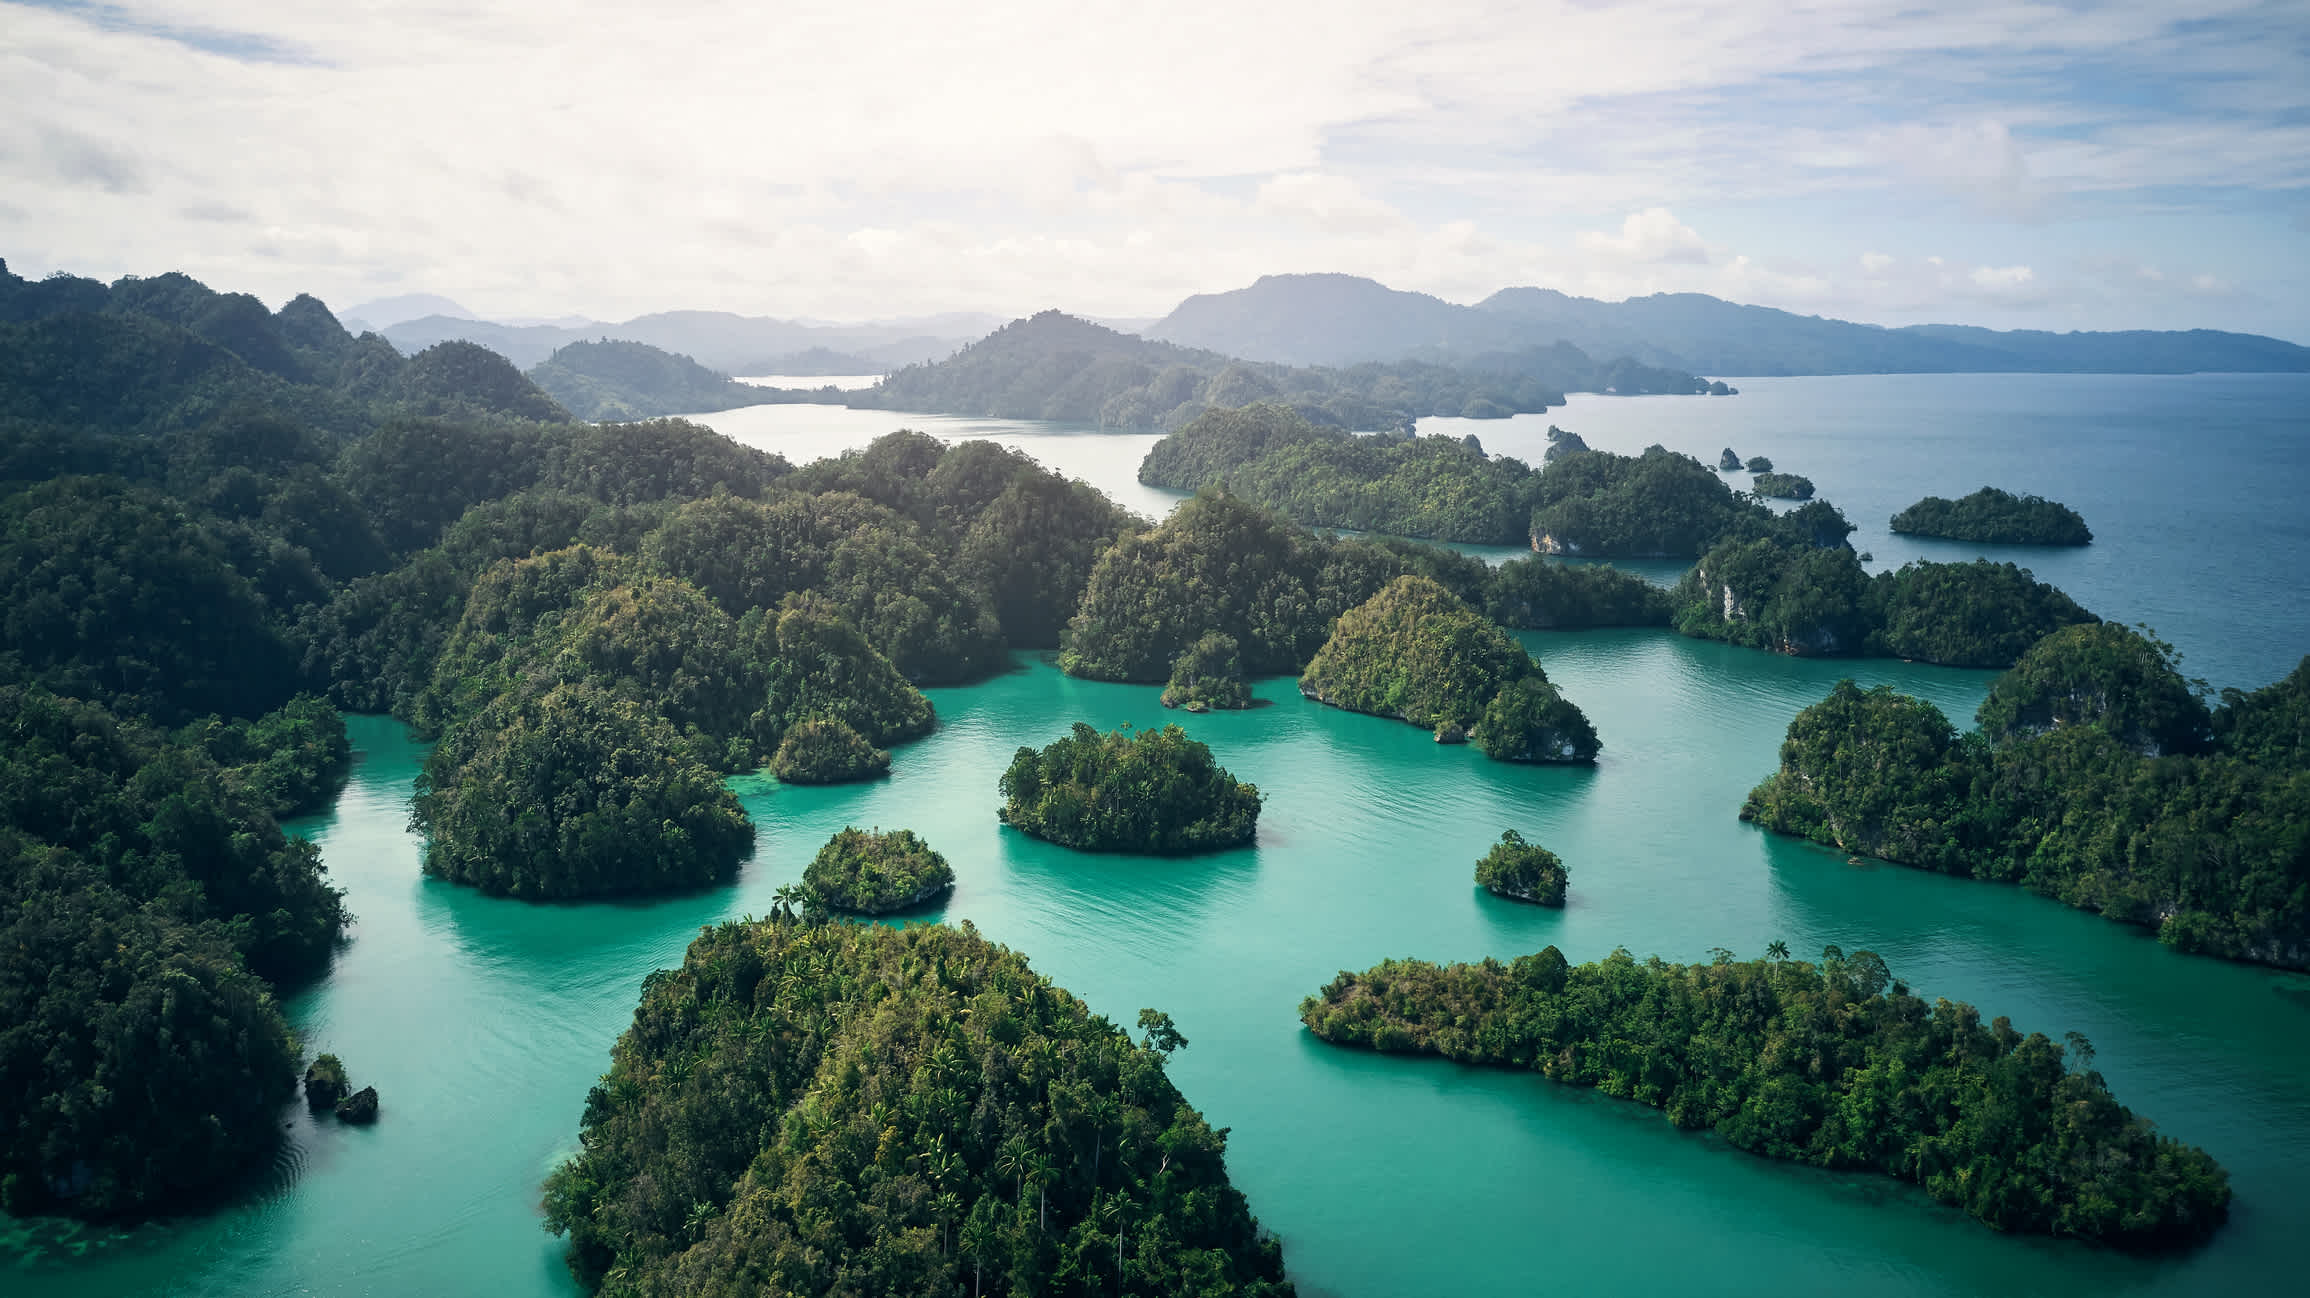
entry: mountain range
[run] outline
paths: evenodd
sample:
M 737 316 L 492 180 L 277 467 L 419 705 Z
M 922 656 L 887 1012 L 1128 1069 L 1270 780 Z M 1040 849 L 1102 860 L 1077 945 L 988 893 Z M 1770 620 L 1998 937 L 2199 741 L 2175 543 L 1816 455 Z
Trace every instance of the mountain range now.
M 1628 356 L 1646 364 L 1707 375 L 1752 376 L 1919 372 L 2179 373 L 2201 371 L 2310 372 L 2310 349 L 2263 336 L 2206 330 L 2098 332 L 2001 331 L 1943 324 L 1888 328 L 1729 302 L 1702 294 L 1659 294 L 1610 303 L 1532 287 L 1505 288 L 1471 307 L 1338 273 L 1266 276 L 1244 289 L 1190 297 L 1146 331 L 1146 336 L 1253 360 L 1328 366 L 1409 359 L 1458 364 L 1482 355 L 1565 341 L 1594 356 Z
M 863 324 L 819 324 L 715 311 L 668 311 L 619 322 L 515 325 L 438 312 L 384 326 L 379 332 L 401 352 L 413 353 L 445 340 L 465 340 L 490 348 L 527 370 L 570 343 L 605 339 L 638 342 L 691 358 L 712 369 L 736 376 L 793 372 L 782 365 L 799 354 L 826 351 L 859 358 L 880 369 L 941 359 L 1004 323 L 1003 317 L 978 313 L 955 313 Z

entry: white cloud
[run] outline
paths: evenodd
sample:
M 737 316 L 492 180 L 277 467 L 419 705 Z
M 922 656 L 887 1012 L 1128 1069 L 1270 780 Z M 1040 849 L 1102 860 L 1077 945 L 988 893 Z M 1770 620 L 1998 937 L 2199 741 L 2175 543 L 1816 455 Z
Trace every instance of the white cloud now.
M 1653 207 L 1627 216 L 1616 235 L 1586 230 L 1578 235 L 1579 247 L 1594 254 L 1640 263 L 1682 263 L 1705 264 L 1710 260 L 1708 248 L 1697 232 L 1682 223 L 1665 207 Z

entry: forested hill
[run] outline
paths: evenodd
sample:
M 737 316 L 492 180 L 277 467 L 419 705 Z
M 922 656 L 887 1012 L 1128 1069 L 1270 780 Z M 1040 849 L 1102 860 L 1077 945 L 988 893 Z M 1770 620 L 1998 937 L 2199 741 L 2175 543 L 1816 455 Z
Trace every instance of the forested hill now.
M 605 339 L 570 343 L 527 372 L 530 379 L 577 418 L 588 420 L 629 420 L 675 414 L 714 411 L 761 403 L 771 396 L 765 389 L 741 382 L 680 355 L 639 342 Z
M 343 436 L 362 432 L 395 415 L 565 420 L 568 414 L 502 357 L 471 343 L 445 342 L 406 358 L 376 334 L 351 335 L 319 300 L 302 294 L 274 313 L 249 294 L 218 292 L 181 273 L 103 282 L 61 275 L 34 282 L 16 276 L 0 265 L 0 416 L 94 429 L 154 432 L 200 424 L 235 406 L 261 406 Z
M 1227 355 L 1121 333 L 1059 312 L 1047 311 L 1010 324 L 937 364 L 908 366 L 848 400 L 852 406 L 988 417 L 1062 420 L 1129 429 L 1177 428 L 1205 410 L 1275 400 L 1292 406 L 1318 424 L 1359 429 L 1395 428 L 1421 415 L 1492 417 L 1538 412 L 1563 403 L 1566 390 L 1604 390 L 1692 393 L 1706 390 L 1692 375 L 1620 361 L 1601 366 L 1575 347 L 1560 346 L 1489 355 L 1463 368 L 1420 362 L 1357 365 L 1346 369 L 1305 368 L 1236 360 Z
M 1317 274 L 1266 276 L 1245 289 L 1190 297 L 1147 332 L 1153 338 L 1279 363 L 1337 365 L 1410 358 L 1459 363 L 1491 353 L 1564 342 L 1597 356 L 1628 356 L 1646 364 L 1710 375 L 1782 375 L 1911 372 L 2056 372 L 2123 373 L 2310 371 L 2310 349 L 2268 337 L 2205 330 L 2062 334 L 1935 325 L 1891 329 L 1729 302 L 1702 294 L 1660 294 L 1609 303 L 1534 287 L 1509 287 L 1470 307 L 1390 288 L 1356 276 Z

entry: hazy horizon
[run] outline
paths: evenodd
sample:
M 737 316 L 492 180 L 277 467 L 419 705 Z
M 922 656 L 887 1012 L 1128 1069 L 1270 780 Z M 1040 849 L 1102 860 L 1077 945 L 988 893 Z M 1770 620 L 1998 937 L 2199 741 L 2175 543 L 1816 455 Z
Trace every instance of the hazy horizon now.
M 484 4 L 411 15 L 233 0 L 0 0 L 12 132 L 0 141 L 0 253 L 22 275 L 184 272 L 273 302 L 309 290 L 341 309 L 406 293 L 439 293 L 483 318 L 629 317 L 673 308 L 850 322 L 964 311 L 1142 318 L 1273 273 L 1338 271 L 1464 303 L 1517 284 L 1606 299 L 1683 291 L 1873 324 L 1952 323 L 2039 329 L 2217 328 L 2310 341 L 2310 11 L 2298 0 L 2263 3 L 1946 6 L 1930 12 L 1891 1 L 1736 9 L 1658 0 L 1619 5 L 1239 6 L 788 6 L 774 19 L 735 5 Z

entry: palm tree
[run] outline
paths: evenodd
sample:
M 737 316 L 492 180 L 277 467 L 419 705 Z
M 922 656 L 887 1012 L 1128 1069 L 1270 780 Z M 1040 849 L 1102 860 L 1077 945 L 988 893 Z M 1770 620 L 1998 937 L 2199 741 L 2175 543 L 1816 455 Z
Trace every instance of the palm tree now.
M 1777 961 L 1786 961 L 1791 953 L 1785 941 L 1775 940 L 1768 945 L 1766 953 L 1768 958 Z
M 797 884 L 788 884 L 777 889 L 773 896 L 772 919 L 776 922 L 787 922 L 794 918 L 798 907 L 804 902 L 804 890 Z
M 1023 1136 L 1013 1135 L 1002 1143 L 997 1152 L 994 1170 L 1000 1175 L 1013 1175 L 1018 1181 L 1017 1198 L 1023 1207 L 1023 1189 L 1032 1150 Z

